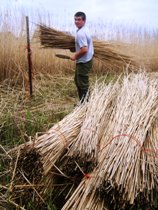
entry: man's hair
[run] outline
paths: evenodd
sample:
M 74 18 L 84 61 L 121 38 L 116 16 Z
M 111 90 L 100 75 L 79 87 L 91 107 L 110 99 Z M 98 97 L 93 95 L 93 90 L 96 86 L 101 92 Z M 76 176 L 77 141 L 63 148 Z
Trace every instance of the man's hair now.
M 73 16 L 78 17 L 82 17 L 82 21 L 83 19 L 85 22 L 86 18 L 86 14 L 84 12 L 80 12 L 80 11 L 74 14 L 76 15 Z

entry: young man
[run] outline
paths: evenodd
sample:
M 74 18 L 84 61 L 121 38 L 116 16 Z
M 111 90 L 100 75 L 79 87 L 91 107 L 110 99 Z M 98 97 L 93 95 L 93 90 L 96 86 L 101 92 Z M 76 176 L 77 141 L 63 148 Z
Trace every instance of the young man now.
M 75 79 L 74 77 L 75 83 L 77 88 L 80 101 L 83 102 L 85 98 L 88 91 L 89 85 L 89 72 L 92 67 L 92 60 L 94 52 L 92 38 L 89 32 L 89 31 L 85 25 L 86 20 L 86 16 L 85 13 L 81 12 L 77 12 L 74 16 L 75 24 L 78 29 L 77 30 L 75 40 L 75 54 L 70 58 L 71 60 L 76 62 Z

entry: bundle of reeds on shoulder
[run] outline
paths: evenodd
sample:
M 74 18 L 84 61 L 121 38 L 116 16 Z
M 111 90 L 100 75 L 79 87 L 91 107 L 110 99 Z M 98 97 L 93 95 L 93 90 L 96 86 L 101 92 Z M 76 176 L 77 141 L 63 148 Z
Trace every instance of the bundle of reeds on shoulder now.
M 93 41 L 94 45 L 94 58 L 95 58 L 101 61 L 107 68 L 112 69 L 122 69 L 128 65 L 128 69 L 138 66 L 134 60 L 134 56 L 128 56 L 124 53 L 120 51 L 119 50 L 119 46 L 115 46 L 117 45 L 106 41 L 101 41 L 95 40 Z M 75 37 L 70 34 L 66 33 L 63 32 L 47 26 L 43 24 L 39 25 L 38 35 L 41 44 L 43 48 L 67 49 L 72 50 L 70 51 L 75 51 Z

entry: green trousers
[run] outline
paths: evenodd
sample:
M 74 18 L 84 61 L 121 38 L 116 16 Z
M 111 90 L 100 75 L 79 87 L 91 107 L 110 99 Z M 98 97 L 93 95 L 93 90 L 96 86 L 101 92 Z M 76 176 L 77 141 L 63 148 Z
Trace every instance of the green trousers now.
M 88 91 L 89 85 L 89 73 L 92 67 L 92 60 L 89 61 L 85 63 L 76 63 L 75 78 L 74 78 L 76 86 L 78 91 L 79 98 L 80 100 L 82 99 L 83 101 Z

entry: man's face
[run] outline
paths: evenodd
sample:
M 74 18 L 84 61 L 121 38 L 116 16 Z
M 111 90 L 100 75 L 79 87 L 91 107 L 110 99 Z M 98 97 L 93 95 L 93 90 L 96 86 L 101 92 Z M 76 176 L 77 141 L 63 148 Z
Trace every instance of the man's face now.
M 82 17 L 77 17 L 75 16 L 74 18 L 76 27 L 79 28 L 80 28 L 85 24 L 85 20 L 82 19 Z

